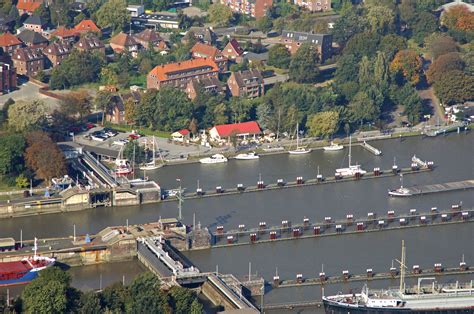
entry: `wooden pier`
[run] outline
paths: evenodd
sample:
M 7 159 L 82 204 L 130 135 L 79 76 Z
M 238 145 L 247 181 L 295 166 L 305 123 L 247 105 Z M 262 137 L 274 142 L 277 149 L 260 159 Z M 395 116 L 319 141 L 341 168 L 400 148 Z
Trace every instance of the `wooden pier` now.
M 382 151 L 376 148 L 369 144 L 364 140 L 362 144 L 360 145 L 364 148 L 375 155 L 378 156 L 382 155 Z
M 451 182 L 439 184 L 427 185 L 408 187 L 404 187 L 407 191 L 407 196 L 412 196 L 426 194 L 445 192 L 452 191 L 461 190 L 465 190 L 474 188 L 474 180 L 465 180 L 463 181 Z

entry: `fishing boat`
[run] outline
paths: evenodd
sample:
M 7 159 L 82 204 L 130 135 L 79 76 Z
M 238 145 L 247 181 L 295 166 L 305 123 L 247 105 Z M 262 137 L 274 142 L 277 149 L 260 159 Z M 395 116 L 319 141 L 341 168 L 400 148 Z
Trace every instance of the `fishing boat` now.
M 252 160 L 259 159 L 259 156 L 254 152 L 250 152 L 248 153 L 242 153 L 235 156 L 235 159 L 240 160 Z
M 349 176 L 362 175 L 367 173 L 367 171 L 363 170 L 360 165 L 352 165 L 351 162 L 351 155 L 352 139 L 350 135 L 349 147 L 348 162 L 348 166 L 349 167 L 336 169 L 336 176 L 349 177 Z
M 30 282 L 38 276 L 38 272 L 52 266 L 55 262 L 54 258 L 45 257 L 37 255 L 37 240 L 35 237 L 34 248 L 34 256 L 26 257 L 19 261 L 7 262 L 0 262 L 0 287 L 24 284 L 26 284 Z
M 369 290 L 366 285 L 362 289 L 361 293 L 341 294 L 329 296 L 323 296 L 323 302 L 326 313 L 337 314 L 368 313 L 406 313 L 429 314 L 434 313 L 438 314 L 449 313 L 473 313 L 474 305 L 474 287 L 472 283 L 460 284 L 459 282 L 443 285 L 437 283 L 434 277 L 427 278 L 419 277 L 417 286 L 410 288 L 406 288 L 404 279 L 406 270 L 404 241 L 402 241 L 402 257 L 400 262 L 400 283 L 399 288 L 390 288 L 386 290 Z M 422 285 L 422 283 L 427 281 L 431 283 L 427 285 Z
M 200 159 L 200 163 L 205 164 L 209 164 L 224 163 L 228 161 L 228 159 L 224 156 L 221 154 L 215 154 L 209 157 Z
M 329 146 L 325 146 L 323 147 L 324 151 L 338 151 L 343 149 L 344 148 L 343 145 L 337 144 L 335 144 L 335 143 L 331 141 L 331 144 Z
M 299 125 L 297 122 L 296 133 L 296 148 L 293 150 L 289 150 L 288 153 L 292 155 L 298 155 L 307 154 L 311 152 L 311 149 L 307 149 L 306 147 L 299 146 Z
M 154 170 L 160 168 L 161 166 L 157 164 L 155 156 L 156 152 L 156 143 L 155 138 L 153 135 L 152 144 L 152 161 L 144 164 L 145 165 L 140 166 L 139 169 L 144 171 L 149 170 Z M 160 157 L 162 161 L 164 161 L 163 160 L 160 153 Z

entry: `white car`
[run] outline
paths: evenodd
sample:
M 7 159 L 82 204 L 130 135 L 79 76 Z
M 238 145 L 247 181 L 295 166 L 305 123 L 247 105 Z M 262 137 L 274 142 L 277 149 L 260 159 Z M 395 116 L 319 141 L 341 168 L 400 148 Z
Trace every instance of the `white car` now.
M 108 138 L 103 136 L 97 135 L 91 135 L 91 139 L 93 140 L 102 142 L 106 140 Z
M 120 140 L 116 140 L 112 143 L 119 146 L 123 146 L 127 144 L 129 141 L 125 139 L 118 139 Z

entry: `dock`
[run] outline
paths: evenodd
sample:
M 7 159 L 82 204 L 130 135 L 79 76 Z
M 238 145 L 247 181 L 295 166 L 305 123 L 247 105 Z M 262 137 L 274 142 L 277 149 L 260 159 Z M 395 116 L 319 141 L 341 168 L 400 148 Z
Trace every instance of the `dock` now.
M 375 155 L 378 156 L 382 155 L 382 151 L 376 148 L 369 144 L 364 140 L 362 144 L 360 145 L 364 148 Z
M 407 190 L 407 194 L 403 196 L 413 196 L 427 194 L 444 192 L 460 190 L 465 190 L 474 188 L 474 180 L 463 180 L 465 181 L 460 181 L 437 184 L 406 187 L 403 188 Z

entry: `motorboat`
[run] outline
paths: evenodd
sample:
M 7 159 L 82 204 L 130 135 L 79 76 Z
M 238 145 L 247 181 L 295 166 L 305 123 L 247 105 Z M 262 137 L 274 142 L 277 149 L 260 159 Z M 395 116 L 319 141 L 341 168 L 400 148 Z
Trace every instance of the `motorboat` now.
M 228 161 L 228 160 L 224 155 L 220 154 L 215 154 L 209 157 L 200 159 L 200 163 L 205 164 L 209 164 L 224 163 Z
M 343 145 L 337 144 L 335 144 L 335 143 L 331 141 L 331 144 L 329 146 L 325 146 L 323 147 L 324 151 L 338 151 L 343 149 L 344 148 Z
M 293 150 L 289 150 L 288 153 L 292 155 L 298 155 L 307 154 L 311 152 L 311 149 L 306 148 L 299 145 L 299 125 L 297 122 L 296 133 L 296 148 Z
M 242 153 L 235 156 L 235 159 L 240 160 L 252 160 L 259 159 L 259 157 L 255 152 L 251 152 L 249 153 Z

